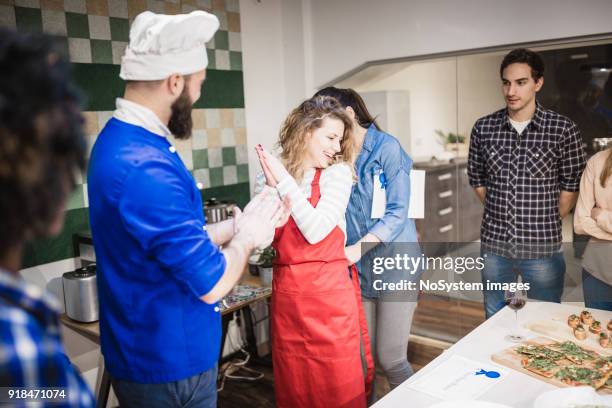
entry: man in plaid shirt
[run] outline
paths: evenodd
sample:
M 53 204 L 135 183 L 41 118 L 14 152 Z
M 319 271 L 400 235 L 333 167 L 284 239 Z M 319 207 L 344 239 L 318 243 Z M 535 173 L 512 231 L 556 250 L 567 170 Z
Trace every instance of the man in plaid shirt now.
M 0 313 L 0 406 L 94 407 L 93 395 L 66 357 L 60 338 L 59 321 L 59 305 L 57 300 L 34 285 L 26 283 L 19 275 L 23 247 L 26 240 L 58 234 L 62 229 L 64 210 L 68 194 L 75 182 L 75 175 L 84 168 L 86 148 L 82 116 L 79 110 L 78 98 L 68 77 L 68 64 L 50 37 L 36 34 L 22 35 L 10 30 L 0 29 L 0 64 L 2 71 L 0 78 L 0 189 L 2 196 L 0 203 Z
M 503 93 L 506 101 L 506 108 L 479 119 L 475 124 L 471 134 L 468 167 L 469 182 L 485 206 L 481 230 L 482 251 L 485 258 L 483 277 L 486 316 L 490 317 L 504 306 L 504 291 L 487 290 L 486 282 L 516 283 L 518 273 L 530 285 L 529 298 L 559 302 L 563 291 L 565 264 L 561 250 L 561 222 L 577 201 L 580 178 L 585 165 L 585 156 L 579 129 L 570 119 L 542 107 L 536 100 L 536 94 L 543 85 L 544 64 L 540 56 L 531 50 L 517 48 L 505 56 L 500 67 Z

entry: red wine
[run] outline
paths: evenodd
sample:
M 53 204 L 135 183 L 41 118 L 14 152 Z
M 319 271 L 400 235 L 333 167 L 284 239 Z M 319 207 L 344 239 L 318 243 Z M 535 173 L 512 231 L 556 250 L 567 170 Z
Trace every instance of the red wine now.
M 509 299 L 505 299 L 505 304 L 511 308 L 513 310 L 519 310 L 525 306 L 526 302 L 526 300 L 521 298 L 513 298 Z

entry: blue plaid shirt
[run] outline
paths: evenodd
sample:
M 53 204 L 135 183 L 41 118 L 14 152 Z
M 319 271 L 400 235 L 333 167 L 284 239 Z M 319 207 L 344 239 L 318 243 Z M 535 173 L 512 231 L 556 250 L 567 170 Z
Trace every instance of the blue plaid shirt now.
M 0 269 L 0 387 L 27 387 L 31 389 L 51 388 L 64 390 L 65 397 L 52 402 L 41 399 L 32 400 L 15 400 L 10 402 L 10 406 L 65 407 L 95 407 L 93 396 L 85 383 L 72 366 L 66 355 L 60 338 L 59 321 L 59 304 L 55 298 L 33 285 Z

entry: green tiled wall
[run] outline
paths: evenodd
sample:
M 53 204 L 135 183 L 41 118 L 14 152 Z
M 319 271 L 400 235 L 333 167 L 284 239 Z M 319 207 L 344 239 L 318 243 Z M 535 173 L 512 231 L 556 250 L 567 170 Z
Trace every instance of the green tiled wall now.
M 120 60 L 129 39 L 129 24 L 137 14 L 145 10 L 169 14 L 175 14 L 200 9 L 214 13 L 220 20 L 220 29 L 207 45 L 209 64 L 200 100 L 193 106 L 194 134 L 189 141 L 171 140 L 201 189 L 204 198 L 232 199 L 243 205 L 249 200 L 247 147 L 244 117 L 244 101 L 240 29 L 239 0 L 0 0 L 0 25 L 15 28 L 19 31 L 42 31 L 56 36 L 64 45 L 66 53 L 72 63 L 75 80 L 83 93 L 88 142 L 90 149 L 115 107 L 115 99 L 123 94 L 124 84 L 119 77 Z M 34 242 L 27 246 L 24 258 L 24 268 L 73 257 L 72 233 L 89 228 L 87 213 L 87 182 L 82 178 L 67 202 L 65 227 L 59 237 Z
M 172 1 L 106 0 L 1 0 L 0 9 L 2 16 L 2 25 L 14 27 L 21 31 L 42 31 L 55 35 L 67 37 L 70 61 L 77 63 L 98 63 L 119 65 L 123 51 L 128 42 L 129 24 L 137 14 L 147 9 L 156 12 L 171 14 L 203 9 L 213 13 L 219 18 L 220 28 L 213 39 L 207 45 L 210 57 L 209 69 L 240 71 L 242 63 L 241 54 L 240 26 L 238 0 L 176 0 Z
M 25 246 L 24 257 L 22 268 L 26 268 L 59 260 L 73 257 L 73 232 L 89 230 L 89 226 L 87 208 L 78 208 L 66 211 L 65 218 L 65 227 L 61 234 L 56 238 L 39 240 L 31 243 Z M 250 199 L 248 177 L 247 175 L 247 182 L 224 186 L 214 187 L 202 190 L 202 197 L 203 201 L 212 197 L 222 200 L 235 200 L 242 209 Z
M 86 100 L 85 111 L 94 111 L 113 110 L 115 106 L 115 99 L 123 94 L 124 88 L 124 81 L 119 78 L 120 66 L 114 65 L 91 63 L 72 63 L 75 81 L 82 90 Z M 193 108 L 244 108 L 243 78 L 241 71 L 214 70 L 209 68 L 202 89 L 202 95 Z

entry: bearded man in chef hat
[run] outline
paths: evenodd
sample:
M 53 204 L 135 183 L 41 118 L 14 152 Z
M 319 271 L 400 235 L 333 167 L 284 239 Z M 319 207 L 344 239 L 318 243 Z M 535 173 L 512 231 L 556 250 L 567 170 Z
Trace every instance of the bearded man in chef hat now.
M 202 201 L 199 189 L 168 138 L 187 139 L 192 134 L 191 109 L 200 96 L 201 87 L 206 75 L 207 57 L 205 44 L 220 26 L 216 16 L 202 11 L 195 11 L 189 14 L 170 16 L 144 12 L 136 17 L 130 30 L 130 41 L 122 60 L 120 76 L 127 81 L 124 97 L 117 99 L 117 109 L 100 134 L 93 148 L 89 165 L 88 186 L 90 221 L 97 262 L 100 314 L 101 345 L 106 367 L 112 378 L 113 388 L 122 406 L 137 407 L 185 406 L 216 407 L 216 378 L 221 339 L 221 319 L 218 301 L 229 292 L 242 275 L 250 252 L 256 247 L 270 240 L 275 228 L 288 219 L 289 206 L 272 193 L 264 192 L 255 197 L 236 218 L 207 226 L 202 211 Z

